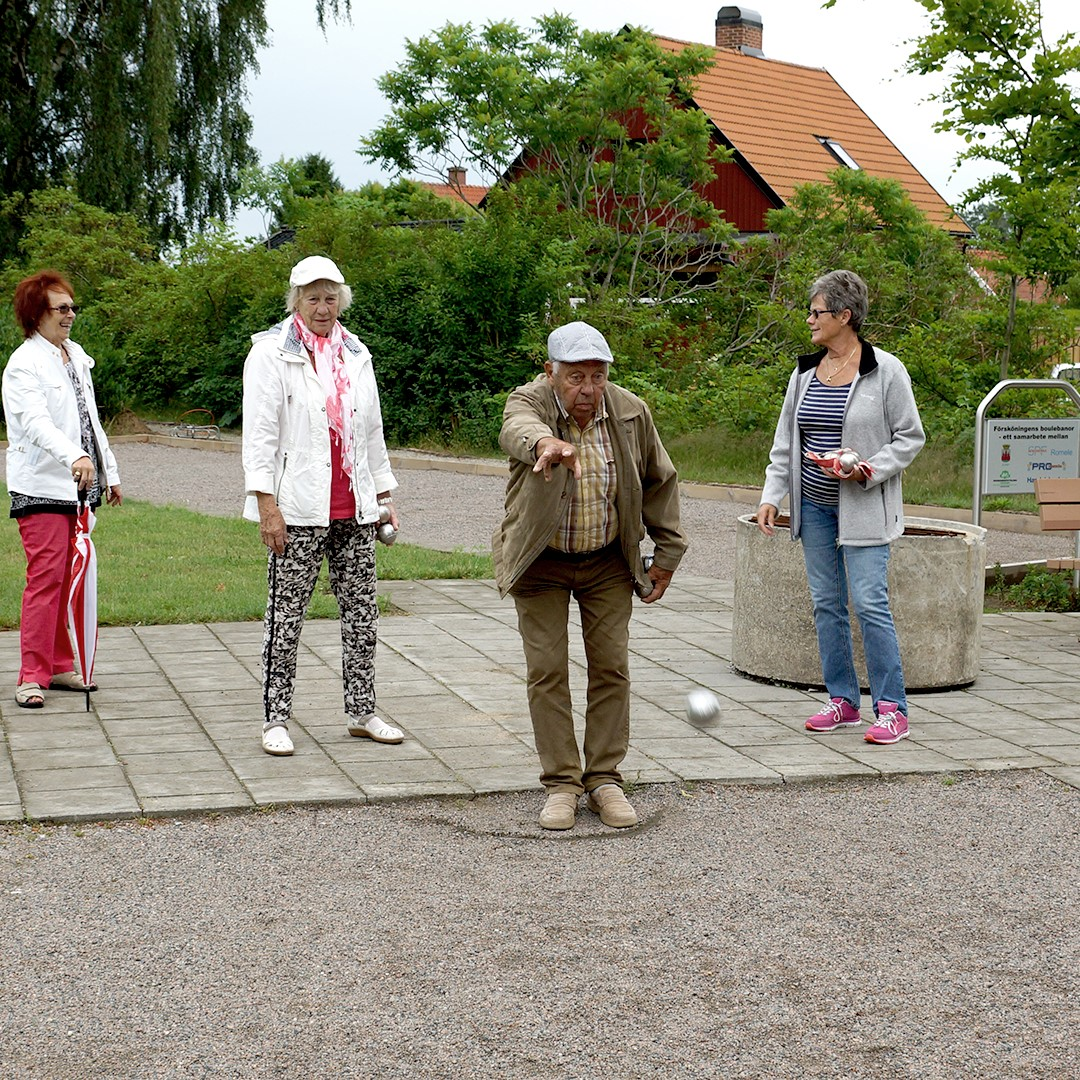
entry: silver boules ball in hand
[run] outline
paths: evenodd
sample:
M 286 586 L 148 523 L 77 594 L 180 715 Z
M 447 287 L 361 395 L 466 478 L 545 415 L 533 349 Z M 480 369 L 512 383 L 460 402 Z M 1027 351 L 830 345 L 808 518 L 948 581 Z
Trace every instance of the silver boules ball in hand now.
M 839 464 L 844 473 L 851 473 L 859 464 L 859 457 L 854 451 L 846 451 L 839 456 Z
M 388 546 L 394 543 L 397 531 L 391 523 L 392 511 L 389 498 L 385 501 L 380 500 L 378 504 L 379 522 L 376 533 L 376 537 L 378 541 Z

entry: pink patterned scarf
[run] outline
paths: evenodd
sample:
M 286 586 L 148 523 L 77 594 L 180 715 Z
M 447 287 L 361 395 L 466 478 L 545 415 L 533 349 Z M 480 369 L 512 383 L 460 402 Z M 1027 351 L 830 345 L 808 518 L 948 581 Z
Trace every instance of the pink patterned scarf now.
M 351 485 L 353 468 L 352 457 L 353 410 L 351 403 L 351 386 L 344 362 L 343 328 L 339 322 L 335 322 L 329 337 L 319 337 L 309 329 L 298 314 L 294 314 L 293 320 L 296 331 L 302 343 L 314 358 L 316 372 L 325 391 L 327 412 L 330 427 L 339 437 L 342 451 L 341 456 L 342 468 Z

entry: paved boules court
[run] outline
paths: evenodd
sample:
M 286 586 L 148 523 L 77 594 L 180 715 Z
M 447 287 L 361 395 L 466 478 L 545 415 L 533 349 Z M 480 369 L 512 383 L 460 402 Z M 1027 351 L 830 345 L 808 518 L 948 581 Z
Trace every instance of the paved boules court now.
M 262 630 L 260 623 L 103 628 L 90 712 L 82 695 L 50 693 L 44 710 L 20 710 L 10 694 L 0 700 L 5 739 L 0 752 L 0 820 L 76 821 L 432 796 L 460 796 L 539 789 L 514 611 L 488 581 L 383 582 L 379 587 L 407 614 L 382 618 L 377 666 L 382 714 L 409 734 L 399 747 L 349 737 L 342 708 L 337 622 L 307 622 L 302 640 L 292 732 L 298 748 L 294 758 L 269 758 L 258 744 L 262 709 L 259 670 Z M 975 770 L 1038 769 L 1069 785 L 1080 786 L 1080 713 L 1075 700 L 1080 674 L 1080 615 L 996 614 L 983 621 L 983 667 L 975 684 L 967 689 L 913 695 L 911 737 L 897 746 L 869 746 L 858 729 L 811 737 L 802 728 L 821 694 L 748 680 L 730 669 L 732 584 L 685 575 L 670 604 L 635 607 L 631 635 L 633 699 L 630 753 L 622 767 L 632 785 L 701 781 L 757 785 Z M 693 726 L 685 716 L 685 695 L 699 685 L 717 693 L 721 714 L 705 726 Z M 18 666 L 18 633 L 0 633 L 0 684 L 13 686 Z M 579 639 L 571 640 L 575 701 L 583 701 L 584 659 Z

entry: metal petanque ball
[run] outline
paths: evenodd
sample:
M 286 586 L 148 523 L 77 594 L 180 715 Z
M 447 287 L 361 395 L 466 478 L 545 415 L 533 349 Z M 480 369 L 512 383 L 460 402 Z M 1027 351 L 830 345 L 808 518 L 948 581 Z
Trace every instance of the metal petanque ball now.
M 397 533 L 393 526 L 387 522 L 378 527 L 376 535 L 378 541 L 388 546 L 392 545 L 396 538 Z
M 856 453 L 849 451 L 839 455 L 839 463 L 841 468 L 845 473 L 849 473 L 855 469 L 859 463 L 859 458 Z
M 720 714 L 720 703 L 715 694 L 708 690 L 699 688 L 692 691 L 686 697 L 686 714 L 690 723 L 698 725 L 703 724 L 715 719 Z
M 379 520 L 380 524 L 385 524 L 389 522 L 391 517 L 391 509 L 389 505 L 385 504 L 379 504 Z

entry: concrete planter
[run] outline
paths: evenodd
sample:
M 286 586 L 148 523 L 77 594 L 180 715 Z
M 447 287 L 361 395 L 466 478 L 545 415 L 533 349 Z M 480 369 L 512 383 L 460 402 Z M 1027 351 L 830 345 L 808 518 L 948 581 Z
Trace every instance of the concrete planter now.
M 960 687 L 974 683 L 978 672 L 985 572 L 985 530 L 978 526 L 932 519 L 908 517 L 904 535 L 892 544 L 889 572 L 890 601 L 899 641 L 907 688 L 912 690 Z M 737 521 L 732 662 L 738 672 L 757 678 L 805 687 L 822 687 L 821 667 L 802 550 L 790 541 L 787 517 L 780 517 L 774 538 L 760 534 L 750 514 Z M 868 684 L 858 620 L 852 615 L 857 670 L 864 689 Z

